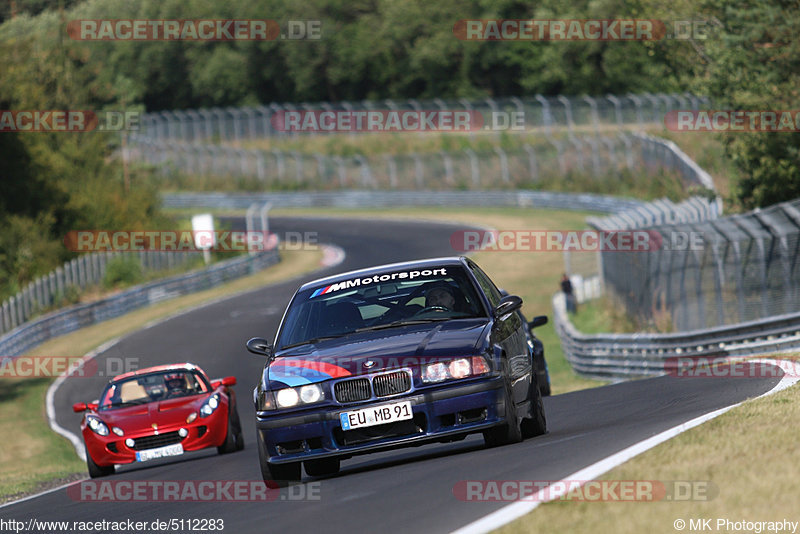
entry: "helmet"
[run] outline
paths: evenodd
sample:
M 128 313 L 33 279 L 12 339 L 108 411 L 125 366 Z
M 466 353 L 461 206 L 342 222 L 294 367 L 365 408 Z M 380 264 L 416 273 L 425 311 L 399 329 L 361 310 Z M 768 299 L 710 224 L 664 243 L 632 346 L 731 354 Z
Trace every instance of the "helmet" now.
M 169 390 L 170 389 L 184 389 L 186 384 L 185 378 L 183 373 L 169 373 L 164 376 L 164 380 Z

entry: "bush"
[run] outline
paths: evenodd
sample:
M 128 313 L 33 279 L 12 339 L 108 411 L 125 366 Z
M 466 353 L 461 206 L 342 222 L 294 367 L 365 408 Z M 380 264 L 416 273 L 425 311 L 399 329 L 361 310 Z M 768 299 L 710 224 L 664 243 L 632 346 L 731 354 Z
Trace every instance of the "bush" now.
M 142 266 L 136 257 L 123 256 L 119 256 L 112 259 L 108 262 L 103 280 L 103 284 L 105 288 L 134 285 L 143 279 Z

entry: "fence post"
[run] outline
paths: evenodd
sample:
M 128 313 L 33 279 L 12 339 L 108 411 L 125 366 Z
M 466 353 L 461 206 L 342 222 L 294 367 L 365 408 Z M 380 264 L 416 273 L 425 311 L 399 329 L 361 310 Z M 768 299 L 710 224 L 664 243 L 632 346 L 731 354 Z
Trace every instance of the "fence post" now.
M 498 146 L 493 149 L 499 158 L 501 167 L 501 175 L 504 183 L 509 183 L 510 181 L 509 171 L 507 158 L 506 154 L 501 147 Z
M 574 124 L 571 107 L 571 102 L 567 97 L 563 95 L 559 95 L 558 98 L 559 102 L 564 106 L 567 123 L 568 129 L 571 135 L 574 131 Z
M 541 104 L 542 108 L 543 118 L 546 136 L 550 139 L 552 139 L 552 135 L 551 128 L 553 122 L 549 103 L 541 94 L 537 94 L 535 97 L 537 101 Z
M 9 331 L 12 329 L 11 308 L 8 300 L 2 303 L 2 332 L 4 333 Z
M 416 185 L 418 189 L 424 189 L 424 175 L 423 166 L 420 158 L 418 154 L 415 152 L 410 155 L 414 159 L 415 173 L 415 179 Z
M 470 159 L 470 163 L 472 179 L 473 184 L 476 188 L 480 186 L 480 172 L 477 157 L 473 150 L 468 147 L 465 151 Z
M 284 178 L 285 167 L 283 154 L 277 149 L 273 149 L 271 152 L 275 158 L 278 171 L 278 179 L 279 183 L 282 183 Z
M 16 297 L 13 296 L 8 299 L 8 308 L 10 312 L 10 330 L 12 330 L 20 324 L 19 317 L 18 303 Z
M 360 172 L 362 180 L 362 186 L 375 188 L 377 185 L 372 175 L 371 170 L 366 159 L 361 155 L 357 155 L 353 158 L 360 164 Z
M 528 155 L 529 166 L 531 179 L 533 181 L 537 181 L 538 177 L 538 170 L 536 157 L 535 152 L 532 146 L 525 144 L 523 147 Z
M 387 168 L 389 176 L 389 184 L 392 189 L 397 188 L 397 168 L 395 158 L 391 155 L 388 154 L 383 156 L 387 163 Z
M 595 135 L 599 137 L 599 115 L 597 107 L 597 103 L 595 99 L 585 94 L 582 98 L 590 105 L 591 111 L 592 120 L 594 128 Z
M 615 106 L 615 114 L 618 127 L 623 127 L 623 120 L 622 116 L 621 103 L 619 99 L 613 95 L 609 94 L 605 97 Z
M 459 100 L 459 103 L 464 106 L 469 114 L 471 118 L 473 113 L 473 108 L 471 103 L 468 99 L 464 98 L 463 98 Z M 474 139 L 474 133 L 472 129 L 470 129 L 468 134 L 471 141 Z
M 337 166 L 337 171 L 339 178 L 339 185 L 344 188 L 346 180 L 346 171 L 343 160 L 340 156 L 336 156 L 332 159 Z

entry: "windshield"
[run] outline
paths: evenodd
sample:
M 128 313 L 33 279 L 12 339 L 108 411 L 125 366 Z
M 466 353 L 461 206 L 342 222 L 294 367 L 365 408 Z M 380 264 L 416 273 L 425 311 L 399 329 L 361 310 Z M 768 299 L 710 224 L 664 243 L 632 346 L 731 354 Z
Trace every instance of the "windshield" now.
M 350 279 L 337 283 L 305 290 L 297 294 L 291 304 L 276 344 L 278 350 L 300 344 L 338 337 L 356 332 L 452 319 L 476 317 L 486 317 L 485 310 L 474 287 L 463 268 L 456 265 L 438 268 L 389 271 L 367 277 Z
M 136 376 L 108 384 L 101 397 L 100 409 L 108 409 L 143 404 L 151 402 L 200 394 L 210 391 L 210 386 L 202 375 L 193 371 L 179 370 L 154 373 Z

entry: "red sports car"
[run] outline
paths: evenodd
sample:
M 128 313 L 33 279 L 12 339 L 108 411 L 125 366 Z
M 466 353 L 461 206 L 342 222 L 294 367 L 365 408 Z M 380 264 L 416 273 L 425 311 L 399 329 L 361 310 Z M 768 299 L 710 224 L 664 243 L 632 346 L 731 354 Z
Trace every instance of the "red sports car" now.
M 180 455 L 187 452 L 216 446 L 220 454 L 241 450 L 245 446 L 234 393 L 231 387 L 236 384 L 235 376 L 210 380 L 203 370 L 189 363 L 152 367 L 116 376 L 105 388 L 98 403 L 77 403 L 72 406 L 76 413 L 85 412 L 81 427 L 86 450 L 86 459 L 90 476 L 94 478 L 113 474 L 116 465 Z

